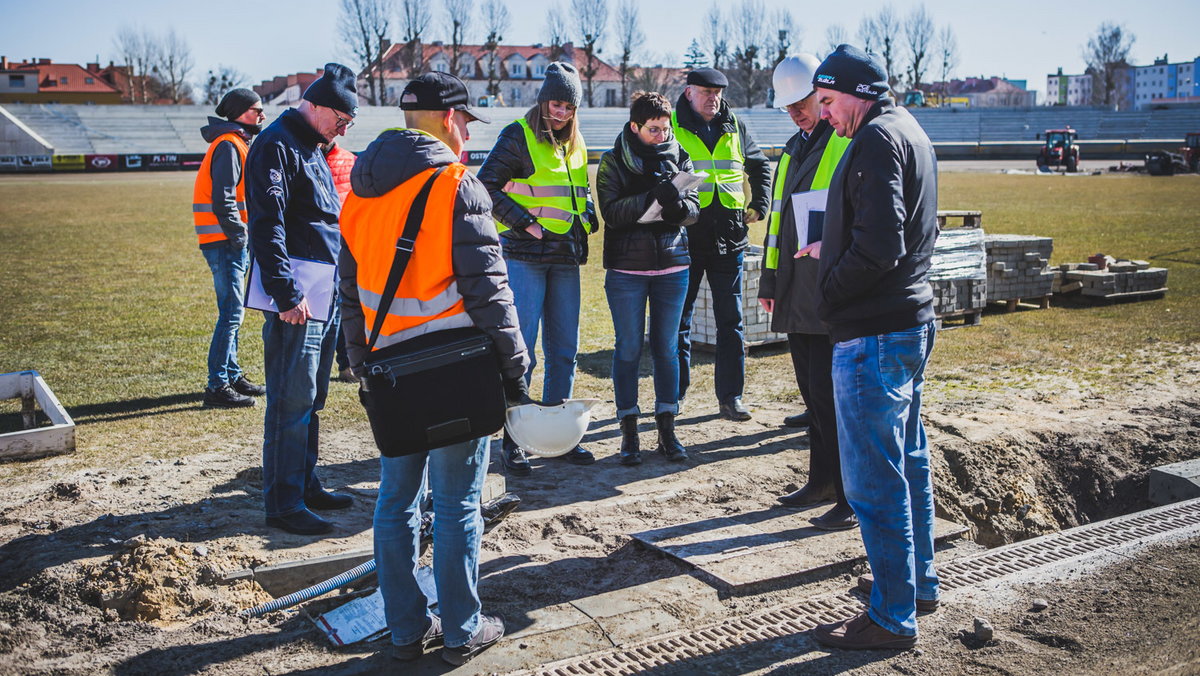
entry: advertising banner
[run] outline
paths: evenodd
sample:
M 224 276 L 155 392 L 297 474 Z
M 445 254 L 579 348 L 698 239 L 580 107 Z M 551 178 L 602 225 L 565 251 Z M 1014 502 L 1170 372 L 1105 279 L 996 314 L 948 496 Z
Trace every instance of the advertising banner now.
M 143 156 L 139 154 L 127 154 L 122 156 L 123 160 L 122 165 L 125 170 L 139 170 L 144 168 L 144 163 Z
M 90 154 L 86 156 L 86 170 L 91 171 L 112 171 L 119 168 L 119 156 L 114 154 Z
M 159 154 L 153 155 L 145 156 L 147 168 L 154 170 L 161 169 L 176 169 L 180 167 L 180 157 L 176 154 Z
M 52 166 L 55 171 L 83 171 L 85 168 L 85 155 L 54 155 L 52 161 Z
M 17 157 L 18 171 L 48 171 L 53 168 L 51 155 L 22 155 Z
M 0 155 L 0 172 L 13 172 L 18 171 L 18 158 L 14 155 Z

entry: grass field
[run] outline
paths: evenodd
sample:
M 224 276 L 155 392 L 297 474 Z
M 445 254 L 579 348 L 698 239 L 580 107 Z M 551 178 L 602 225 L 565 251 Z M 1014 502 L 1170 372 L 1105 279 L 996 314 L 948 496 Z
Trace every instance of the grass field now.
M 189 210 L 192 175 L 183 173 L 0 177 L 0 300 L 0 372 L 38 369 L 79 424 L 76 463 L 84 465 L 126 456 L 177 457 L 200 451 L 260 444 L 262 409 L 211 411 L 200 408 L 208 343 L 215 311 L 209 272 L 195 244 Z M 954 173 L 941 176 L 940 208 L 983 210 L 985 231 L 1050 236 L 1056 240 L 1053 262 L 1081 261 L 1095 252 L 1149 260 L 1170 269 L 1169 294 L 1161 301 L 987 315 L 979 327 L 943 333 L 931 370 L 931 392 L 973 387 L 972 373 L 1008 368 L 1014 386 L 1036 383 L 1039 372 L 1086 376 L 1101 365 L 1107 372 L 1136 364 L 1139 349 L 1194 344 L 1200 337 L 1200 175 L 1154 178 L 1138 176 L 1052 177 Z M 612 399 L 608 375 L 612 335 L 600 263 L 601 235 L 593 237 L 593 256 L 584 273 L 580 370 L 575 394 Z M 750 389 L 760 397 L 792 398 L 796 392 L 787 355 L 780 348 L 755 351 L 747 366 Z M 333 383 L 328 408 L 330 425 L 366 425 L 351 385 Z M 261 315 L 250 311 L 241 336 L 241 360 L 253 379 L 262 381 Z M 37 465 L 14 463 L 0 466 L 0 477 L 17 478 Z M 0 431 L 13 423 L 15 404 L 0 402 Z M 711 382 L 711 362 L 702 357 L 695 382 Z M 761 223 L 752 238 L 762 241 Z

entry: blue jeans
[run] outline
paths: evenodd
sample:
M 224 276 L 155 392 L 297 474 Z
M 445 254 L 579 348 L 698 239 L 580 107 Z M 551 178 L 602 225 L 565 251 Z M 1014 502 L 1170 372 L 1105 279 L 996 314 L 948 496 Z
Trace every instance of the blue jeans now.
M 726 402 L 743 394 L 744 384 L 745 352 L 742 306 L 742 286 L 743 252 L 725 254 L 691 254 L 688 288 L 678 332 L 679 399 L 683 399 L 690 385 L 691 342 L 690 331 L 694 305 L 702 279 L 707 275 L 712 297 L 713 313 L 717 331 L 714 378 L 715 392 L 718 402 Z
M 530 364 L 525 375 L 527 384 L 537 363 L 534 347 L 537 340 L 540 323 L 542 330 L 542 349 L 545 360 L 542 402 L 557 403 L 572 397 L 578 348 L 580 305 L 580 271 L 578 265 L 538 263 L 506 258 L 510 286 L 513 292 L 521 333 L 530 354 Z
M 480 498 L 489 461 L 488 437 L 484 437 L 435 450 L 391 458 L 381 457 L 381 480 L 374 518 L 374 546 L 379 585 L 384 601 L 386 620 L 395 645 L 404 645 L 420 640 L 428 626 L 427 601 L 417 582 L 421 504 L 427 479 L 433 498 L 433 568 L 445 644 L 452 647 L 464 645 L 479 629 L 481 604 L 478 594 L 478 559 L 483 523 L 480 513 Z
M 645 331 L 646 309 L 649 302 L 649 340 L 652 359 L 655 396 L 655 415 L 662 413 L 678 413 L 679 361 L 676 351 L 676 338 L 689 276 L 686 270 L 659 276 L 634 275 L 610 270 L 606 273 L 605 288 L 614 326 L 615 342 L 612 371 L 617 418 L 638 414 L 638 378 Z
M 270 517 L 291 515 L 305 509 L 304 496 L 321 490 L 321 485 L 315 474 L 319 437 L 319 412 L 324 408 L 339 322 L 335 303 L 334 313 L 328 323 L 309 319 L 304 325 L 294 325 L 281 321 L 277 313 L 264 312 L 263 336 L 266 396 L 263 449 L 263 493 L 266 515 Z
M 917 634 L 915 599 L 936 600 L 939 595 L 938 580 L 933 565 L 933 532 L 934 506 L 928 444 L 919 413 L 925 369 L 935 341 L 935 327 L 930 323 L 907 330 L 837 342 L 833 352 L 833 376 L 842 473 L 846 498 L 860 520 L 861 533 L 874 580 L 868 613 L 875 622 L 893 633 L 910 636 Z
M 225 384 L 231 384 L 243 376 L 243 372 L 237 361 L 239 332 L 244 316 L 245 281 L 248 262 L 248 249 L 243 247 L 220 246 L 201 250 L 212 274 L 218 314 L 214 328 L 207 360 L 208 374 L 208 388 L 215 389 Z

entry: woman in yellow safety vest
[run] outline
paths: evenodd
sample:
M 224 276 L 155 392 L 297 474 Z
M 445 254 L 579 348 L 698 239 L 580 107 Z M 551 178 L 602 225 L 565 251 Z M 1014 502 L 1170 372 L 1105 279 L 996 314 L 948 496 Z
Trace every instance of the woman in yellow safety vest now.
M 524 116 L 505 127 L 477 175 L 490 194 L 523 336 L 532 358 L 525 380 L 529 381 L 535 365 L 534 348 L 541 325 L 545 368 L 542 401 L 555 404 L 572 397 L 576 362 L 580 308 L 580 266 L 587 262 L 589 235 L 598 229 L 587 177 L 587 148 L 579 132 L 576 111 L 583 95 L 578 71 L 569 63 L 555 62 L 548 66 L 536 103 Z M 532 472 L 525 453 L 506 433 L 501 459 L 510 474 L 527 475 Z M 595 462 L 592 454 L 578 446 L 563 457 L 574 464 L 585 465 Z

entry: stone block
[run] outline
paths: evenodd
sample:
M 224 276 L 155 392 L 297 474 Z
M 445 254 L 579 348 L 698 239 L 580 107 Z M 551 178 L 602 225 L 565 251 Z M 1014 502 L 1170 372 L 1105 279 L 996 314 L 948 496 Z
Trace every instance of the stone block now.
M 1200 458 L 1152 468 L 1149 477 L 1148 499 L 1155 504 L 1163 505 L 1196 498 L 1200 498 Z

